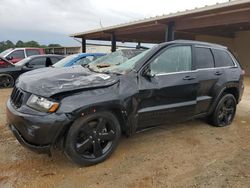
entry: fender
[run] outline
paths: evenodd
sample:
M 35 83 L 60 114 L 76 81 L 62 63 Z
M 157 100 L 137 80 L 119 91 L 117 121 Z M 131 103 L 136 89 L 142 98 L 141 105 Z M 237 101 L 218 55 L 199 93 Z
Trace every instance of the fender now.
M 102 111 L 110 111 L 115 114 L 115 115 L 120 123 L 122 132 L 127 136 L 130 136 L 132 133 L 131 128 L 132 130 L 132 126 L 128 123 L 127 109 L 126 111 L 125 107 L 119 104 L 111 104 L 108 102 L 104 102 L 106 103 L 102 103 L 90 106 L 87 106 L 77 109 L 71 113 L 68 113 L 66 114 L 68 118 L 69 118 L 71 123 L 68 124 L 63 127 L 62 128 L 56 136 L 53 142 L 54 147 L 55 146 L 58 146 L 62 148 L 64 147 L 64 143 L 65 141 L 66 135 L 72 124 L 77 118 L 87 116 L 87 115 Z
M 223 86 L 218 94 L 218 95 L 215 96 L 213 102 L 210 107 L 209 112 L 208 110 L 208 115 L 211 115 L 212 113 L 215 109 L 218 103 L 224 92 L 228 89 L 235 89 L 237 90 L 237 94 L 239 97 L 239 88 L 238 86 L 239 84 L 235 82 L 230 82 Z M 236 99 L 237 101 L 238 103 L 238 99 Z
M 83 117 L 87 115 L 102 111 L 111 111 L 117 118 L 120 123 L 121 127 L 121 129 L 126 135 L 130 135 L 131 126 L 128 123 L 128 117 L 126 107 L 121 104 L 114 103 L 110 102 L 104 102 L 102 103 L 89 106 L 85 106 L 81 108 L 75 110 L 74 112 L 70 113 L 70 117 L 72 120 L 73 121 L 78 118 L 81 117 Z

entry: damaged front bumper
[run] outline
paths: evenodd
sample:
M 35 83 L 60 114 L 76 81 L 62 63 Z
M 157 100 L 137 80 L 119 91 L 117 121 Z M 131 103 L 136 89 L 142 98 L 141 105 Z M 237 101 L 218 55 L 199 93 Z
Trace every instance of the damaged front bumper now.
M 20 144 L 29 149 L 37 153 L 45 153 L 50 154 L 50 151 L 51 145 L 37 145 L 31 144 L 24 139 L 20 133 L 15 127 L 15 126 L 10 124 L 9 126 L 14 135 L 19 142 Z
M 7 102 L 7 107 L 6 111 L 7 117 L 7 123 L 14 135 L 20 143 L 27 148 L 38 153 L 45 153 L 50 154 L 51 148 L 55 145 L 60 134 L 66 125 L 70 123 L 70 121 L 65 114 L 58 114 L 54 113 L 52 114 L 48 114 L 45 116 L 26 114 L 22 112 L 17 111 L 11 104 L 10 99 Z

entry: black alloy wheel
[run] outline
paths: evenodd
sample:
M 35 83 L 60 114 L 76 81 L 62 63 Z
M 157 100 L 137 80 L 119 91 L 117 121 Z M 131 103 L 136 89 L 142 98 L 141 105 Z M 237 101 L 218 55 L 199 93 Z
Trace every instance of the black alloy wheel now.
M 218 104 L 214 113 L 212 116 L 212 123 L 213 125 L 221 127 L 226 126 L 232 123 L 233 120 L 236 112 L 236 102 L 235 97 L 231 94 L 225 94 L 221 99 Z
M 112 113 L 108 112 L 100 112 L 88 116 L 77 119 L 73 124 L 69 131 L 66 139 L 65 150 L 67 156 L 75 162 L 81 165 L 90 165 L 98 163 L 106 159 L 113 152 L 117 145 L 121 133 L 119 124 L 117 119 Z
M 0 77 L 0 88 L 9 88 L 14 86 L 14 79 L 11 75 L 7 74 L 1 74 Z

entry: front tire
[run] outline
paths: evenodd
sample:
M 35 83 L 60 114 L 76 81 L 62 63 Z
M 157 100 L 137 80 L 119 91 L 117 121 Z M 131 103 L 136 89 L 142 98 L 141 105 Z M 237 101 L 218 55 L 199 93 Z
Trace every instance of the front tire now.
M 118 121 L 116 117 L 110 112 L 106 111 L 104 112 L 99 112 L 89 115 L 85 117 L 80 117 L 74 121 L 68 132 L 65 143 L 64 152 L 68 158 L 69 158 L 74 162 L 78 164 L 83 166 L 87 166 L 99 163 L 103 161 L 109 157 L 113 153 L 117 146 L 121 133 L 121 129 Z
M 222 127 L 226 126 L 231 124 L 235 116 L 236 110 L 236 105 L 237 105 L 235 97 L 231 94 L 224 94 L 218 103 L 213 113 L 209 118 L 210 122 L 213 126 Z

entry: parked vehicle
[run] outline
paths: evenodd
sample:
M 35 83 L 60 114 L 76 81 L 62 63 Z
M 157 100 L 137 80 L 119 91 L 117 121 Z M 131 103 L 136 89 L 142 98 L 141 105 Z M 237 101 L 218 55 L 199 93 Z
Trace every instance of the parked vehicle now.
M 52 55 L 48 54 L 46 55 L 37 55 L 31 56 L 22 60 L 15 64 L 10 63 L 12 62 L 6 61 L 6 63 L 3 68 L 2 66 L 0 69 L 0 88 L 4 87 L 5 88 L 13 87 L 15 83 L 15 81 L 19 76 L 21 74 L 25 72 L 33 70 L 39 68 L 48 67 L 52 65 L 62 59 L 65 56 L 57 55 Z
M 45 50 L 41 48 L 10 48 L 0 53 L 0 57 L 1 56 L 5 58 L 13 63 L 16 63 L 21 60 L 30 56 L 34 55 L 38 55 L 45 54 Z M 0 61 L 0 64 L 4 63 Z
M 121 133 L 129 136 L 145 128 L 202 117 L 208 117 L 210 123 L 215 126 L 222 127 L 231 124 L 234 118 L 237 105 L 241 99 L 243 91 L 243 76 L 244 72 L 235 58 L 224 46 L 214 44 L 192 41 L 184 41 L 180 40 L 160 44 L 117 66 L 111 66 L 104 71 L 101 68 L 99 72 L 79 66 L 75 66 L 71 68 L 54 68 L 44 72 L 37 70 L 21 75 L 7 103 L 7 117 L 10 128 L 20 143 L 34 151 L 48 153 L 56 146 L 60 145 L 68 158 L 80 165 L 92 165 L 103 161 L 109 157 L 117 146 Z
M 123 49 L 107 54 L 107 55 L 100 58 L 88 64 L 88 67 L 93 70 L 97 69 L 110 67 L 119 65 L 136 56 L 145 50 L 142 49 Z
M 101 53 L 79 53 L 81 54 L 76 54 L 70 55 L 66 57 L 52 66 L 57 67 L 69 67 L 75 65 L 84 65 L 90 63 L 90 62 L 95 60 L 107 54 Z
M 14 64 L 9 61 L 3 57 L 0 56 L 0 68 L 5 68 L 13 66 Z M 2 62 L 2 63 L 1 64 L 1 62 Z

